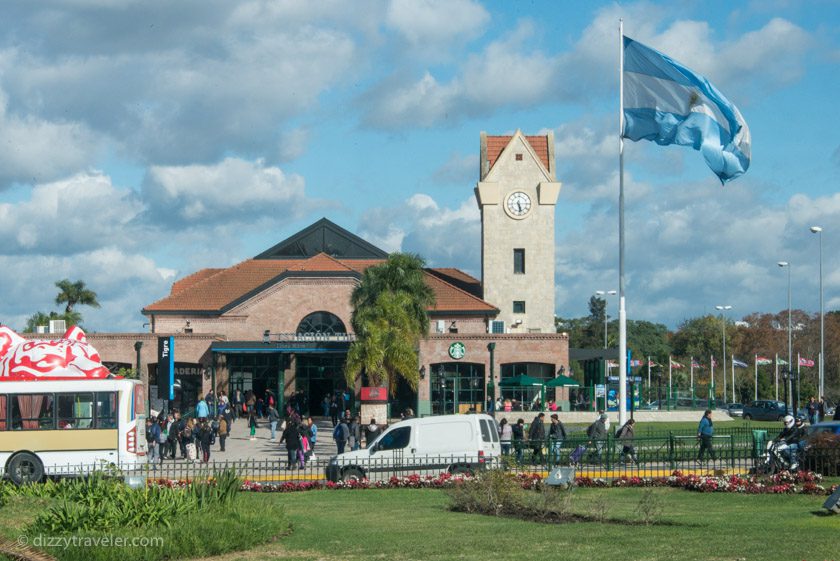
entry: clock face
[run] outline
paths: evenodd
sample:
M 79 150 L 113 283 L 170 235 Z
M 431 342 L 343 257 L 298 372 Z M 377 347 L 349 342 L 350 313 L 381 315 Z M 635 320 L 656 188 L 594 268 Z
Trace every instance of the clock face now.
M 506 210 L 513 216 L 519 218 L 524 217 L 531 210 L 531 199 L 525 192 L 518 191 L 509 195 L 506 202 Z

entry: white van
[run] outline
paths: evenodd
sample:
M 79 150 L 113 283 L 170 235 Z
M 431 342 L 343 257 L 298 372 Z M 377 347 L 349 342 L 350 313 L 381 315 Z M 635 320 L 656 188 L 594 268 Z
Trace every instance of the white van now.
M 367 448 L 340 454 L 331 459 L 326 475 L 329 481 L 368 479 L 386 479 L 392 476 L 425 475 L 437 475 L 443 473 L 468 473 L 484 468 L 487 462 L 491 462 L 500 455 L 498 426 L 494 418 L 484 414 L 438 416 L 410 419 L 394 424 L 383 432 L 373 443 L 369 443 Z

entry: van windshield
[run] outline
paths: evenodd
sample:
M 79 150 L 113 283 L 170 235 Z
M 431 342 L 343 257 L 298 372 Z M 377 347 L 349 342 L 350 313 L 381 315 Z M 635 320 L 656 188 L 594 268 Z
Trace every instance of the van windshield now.
M 386 450 L 401 449 L 407 447 L 410 441 L 410 433 L 411 427 L 400 427 L 389 432 L 382 436 L 378 442 L 376 448 L 379 450 Z

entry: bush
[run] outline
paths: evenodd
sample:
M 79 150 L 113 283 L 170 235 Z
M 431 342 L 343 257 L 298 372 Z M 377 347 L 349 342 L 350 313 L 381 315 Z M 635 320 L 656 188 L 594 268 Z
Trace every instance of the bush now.
M 518 512 L 524 504 L 524 493 L 521 482 L 513 475 L 500 470 L 489 470 L 482 473 L 473 480 L 465 482 L 448 490 L 451 501 L 451 509 L 459 512 L 491 514 L 496 516 Z

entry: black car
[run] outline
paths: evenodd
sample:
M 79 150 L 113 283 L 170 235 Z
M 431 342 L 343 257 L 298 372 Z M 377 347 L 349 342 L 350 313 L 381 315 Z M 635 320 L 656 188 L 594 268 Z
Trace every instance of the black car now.
M 782 420 L 786 414 L 785 409 L 785 404 L 783 401 L 769 400 L 757 400 L 748 405 L 743 407 L 743 419 L 747 420 L 772 421 Z

